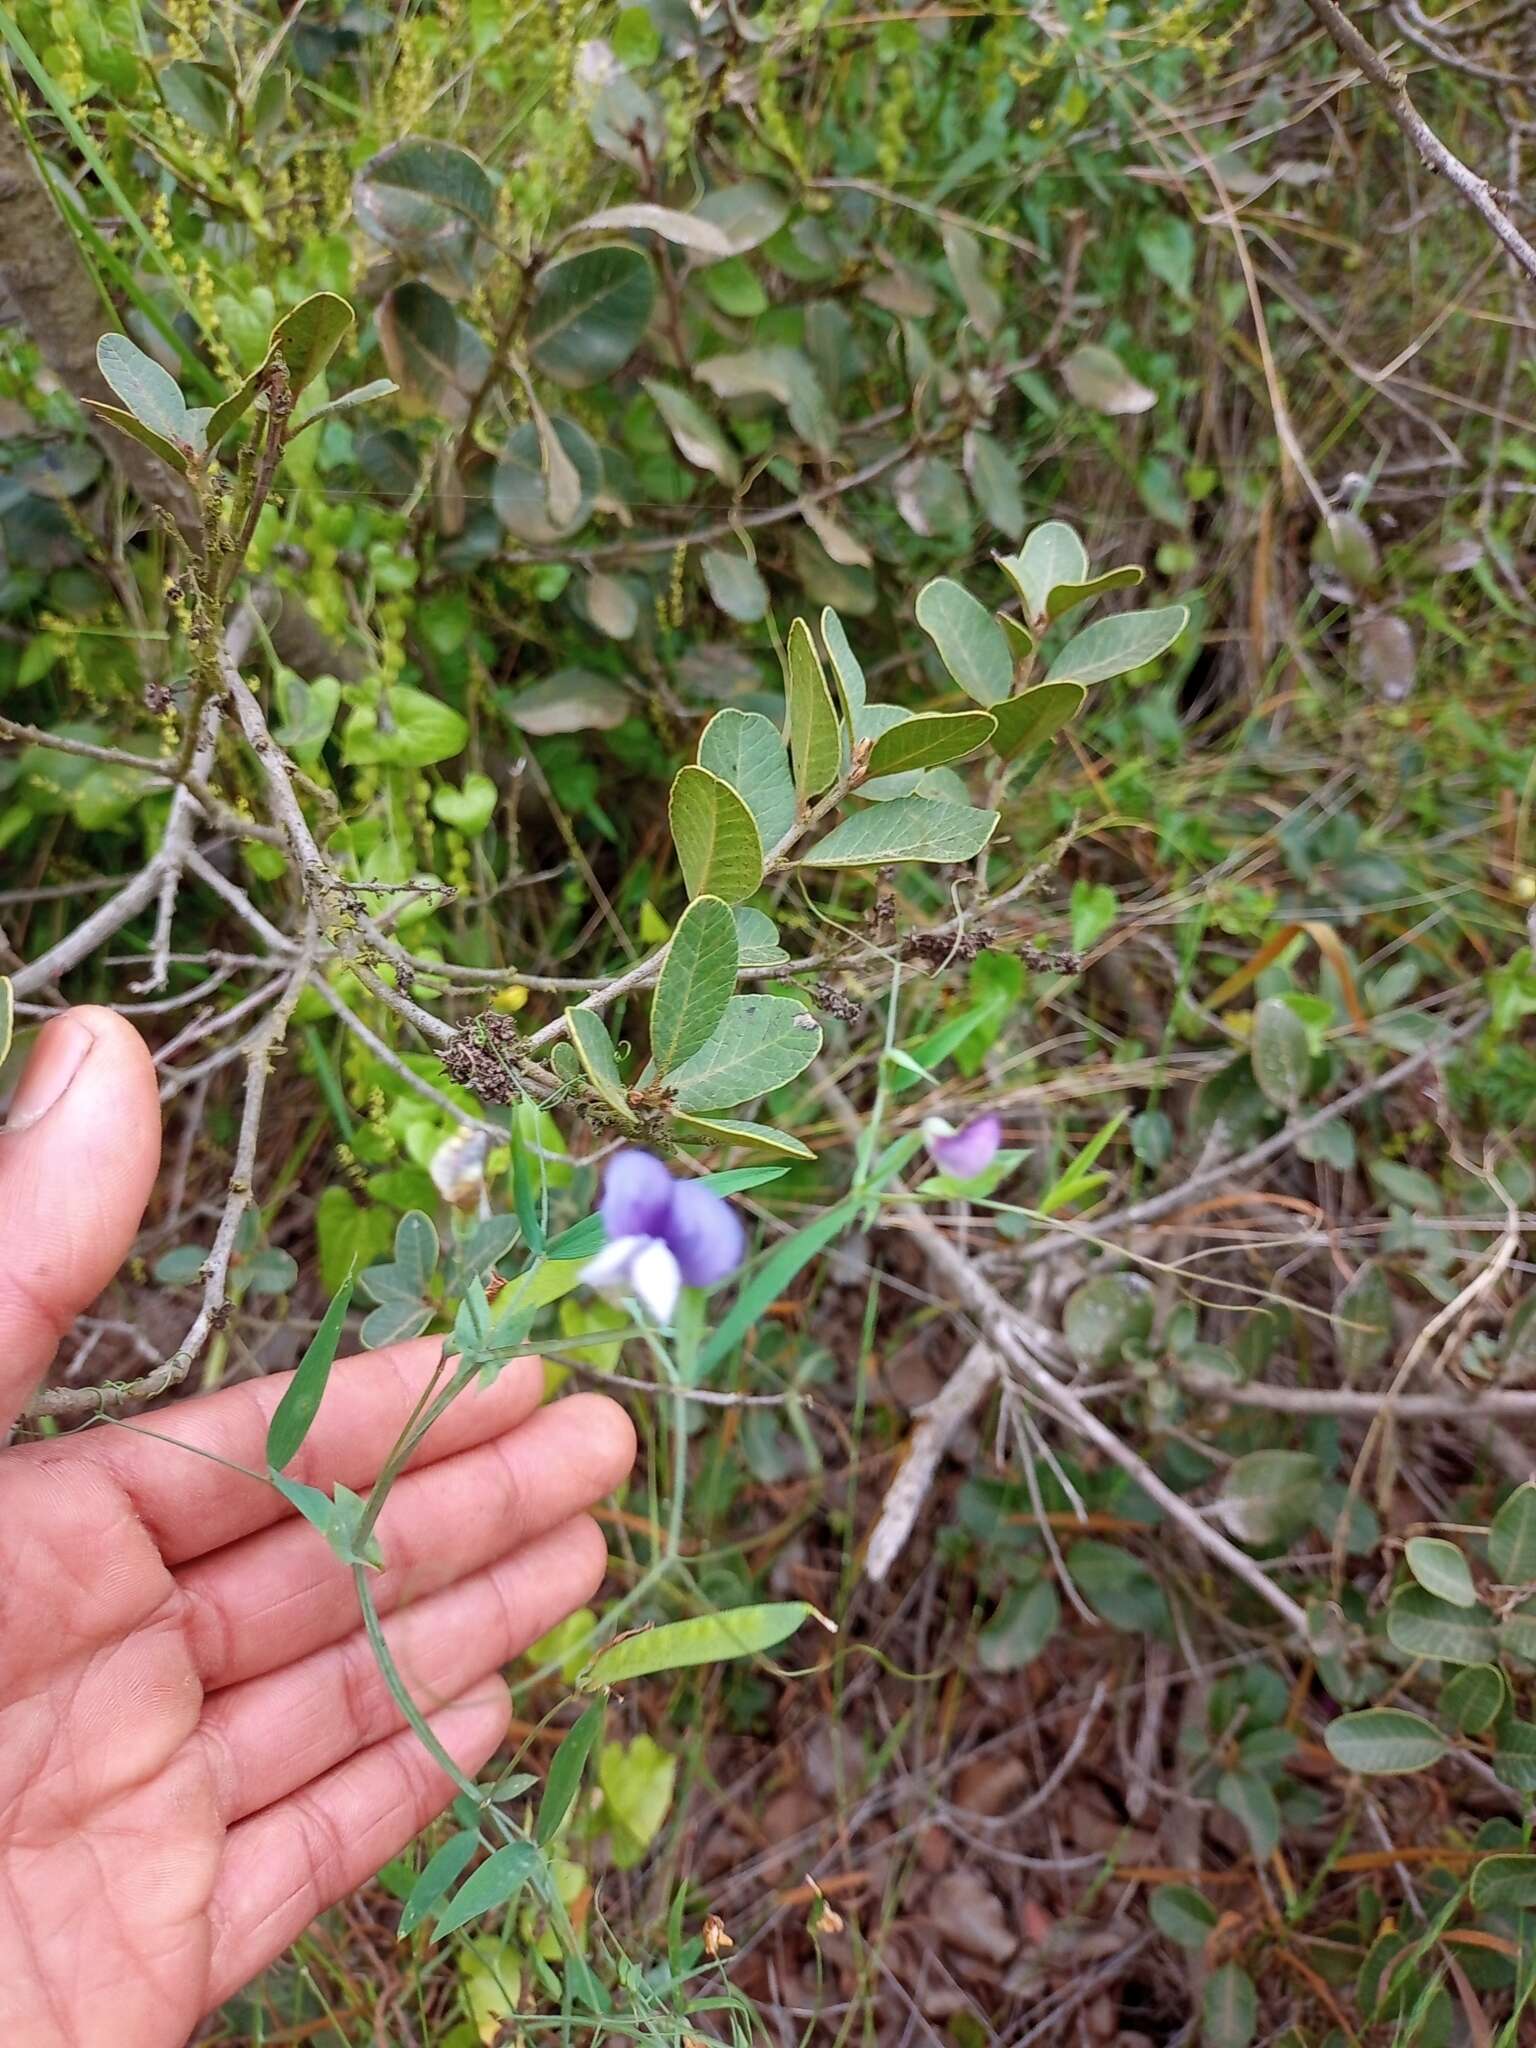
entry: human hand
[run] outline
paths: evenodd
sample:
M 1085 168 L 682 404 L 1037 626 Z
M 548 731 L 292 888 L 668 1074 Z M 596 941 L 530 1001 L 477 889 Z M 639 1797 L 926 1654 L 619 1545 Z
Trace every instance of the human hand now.
M 99 1426 L 72 1438 L 0 1450 L 0 2041 L 13 2048 L 180 2048 L 198 2020 L 281 1952 L 315 1917 L 401 1849 L 451 1799 L 453 1786 L 401 1720 L 362 1634 L 351 1576 L 270 1486 L 229 1469 L 261 1467 L 268 1420 L 289 1379 L 284 1374 L 172 1406 L 140 1428 Z M 599 1588 L 606 1544 L 585 1509 L 620 1483 L 634 1457 L 633 1427 L 613 1402 L 584 1394 L 541 1408 L 542 1368 L 529 1358 L 450 1406 L 392 1490 L 377 1527 L 387 1567 L 373 1585 L 394 1658 L 443 1747 L 469 1775 L 485 1764 L 505 1735 L 509 1700 L 498 1670 Z M 128 1250 L 158 1169 L 159 1109 L 154 1070 L 138 1034 L 107 1010 L 83 1008 L 45 1026 L 0 1135 L 0 1443 L 74 1316 L 103 1289 Z M 293 1475 L 312 1484 L 367 1490 L 431 1374 L 441 1346 L 422 1339 L 338 1364 Z

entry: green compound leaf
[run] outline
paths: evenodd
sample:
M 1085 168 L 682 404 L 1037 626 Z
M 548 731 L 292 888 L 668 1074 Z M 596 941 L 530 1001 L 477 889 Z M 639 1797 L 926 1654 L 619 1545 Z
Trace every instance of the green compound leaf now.
M 897 724 L 874 740 L 866 768 L 870 777 L 932 767 L 964 758 L 988 743 L 996 731 L 996 720 L 986 712 L 920 714 Z
M 858 867 L 905 859 L 933 862 L 958 862 L 973 859 L 994 836 L 1000 813 L 936 799 L 910 796 L 887 801 L 847 819 L 800 858 L 799 865 L 809 867 Z
M 1063 521 L 1049 521 L 1031 531 L 1017 555 L 996 557 L 998 564 L 1018 591 L 1027 623 L 1036 627 L 1047 619 L 1050 594 L 1060 586 L 1079 587 L 1087 580 L 1089 563 L 1085 548 L 1074 530 Z
M 1339 1716 L 1324 1729 L 1327 1750 L 1342 1767 L 1361 1775 L 1393 1775 L 1414 1772 L 1430 1766 L 1446 1754 L 1448 1746 L 1440 1732 L 1420 1716 L 1395 1708 L 1372 1708 Z
M 938 578 L 926 585 L 916 598 L 916 621 L 932 639 L 945 666 L 956 683 L 976 701 L 989 707 L 1007 698 L 1014 684 L 1014 665 L 1005 634 L 993 615 L 961 585 L 948 578 Z
M 479 1837 L 475 1830 L 467 1829 L 454 1834 L 429 1860 L 412 1887 L 401 1915 L 398 1931 L 401 1938 L 408 1936 L 433 1910 L 462 1873 L 478 1847 Z
M 818 795 L 837 777 L 841 760 L 841 731 L 838 717 L 808 625 L 799 617 L 792 623 L 788 638 L 786 686 L 789 740 L 795 789 L 803 798 Z
M 678 922 L 665 959 L 651 1009 L 651 1052 L 658 1074 L 664 1075 L 684 1063 L 708 1041 L 723 1017 L 734 988 L 739 966 L 739 949 L 734 918 L 728 905 L 718 897 L 706 895 L 693 899 Z
M 636 349 L 649 321 L 655 297 L 655 281 L 650 263 L 642 253 L 629 245 L 616 243 L 595 246 L 547 267 L 538 277 L 527 332 L 528 347 L 535 366 L 562 385 L 575 388 L 594 384 L 618 370 Z
M 1052 663 L 1045 680 L 1069 679 L 1091 684 L 1124 674 L 1156 658 L 1173 645 L 1188 624 L 1189 608 L 1179 605 L 1146 611 L 1125 613 L 1094 622 L 1071 640 Z
M 1408 1540 L 1405 1546 L 1405 1561 L 1416 1582 L 1432 1595 L 1457 1607 L 1470 1608 L 1477 1606 L 1477 1594 L 1466 1558 L 1456 1545 L 1442 1538 L 1416 1537 Z
M 602 1729 L 605 1712 L 604 1704 L 598 1703 L 586 1710 L 565 1735 L 551 1763 L 534 1828 L 535 1840 L 540 1847 L 546 1847 L 558 1832 L 577 1795 L 592 1750 Z
M 1071 681 L 1040 684 L 1000 703 L 995 709 L 995 730 L 990 744 L 1005 762 L 1053 737 L 1077 713 L 1088 695 L 1086 685 Z
M 530 1881 L 546 1868 L 543 1856 L 533 1843 L 519 1840 L 500 1848 L 467 1879 L 437 1919 L 433 1935 L 439 1938 L 490 1912 L 502 1910 L 516 1898 Z
M 758 888 L 763 878 L 763 852 L 757 824 L 744 799 L 721 777 L 695 765 L 682 767 L 673 783 L 668 806 L 671 830 L 690 896 L 715 895 L 730 905 L 739 902 Z
M 332 1299 L 272 1417 L 265 1450 L 269 1468 L 279 1471 L 291 1462 L 304 1441 L 318 1411 L 342 1335 L 353 1292 L 353 1281 L 350 1276 Z
M 1474 1665 L 1494 1661 L 1497 1645 L 1489 1617 L 1480 1609 L 1470 1611 L 1437 1598 L 1418 1585 L 1402 1587 L 1393 1597 L 1387 1609 L 1387 1635 L 1393 1646 L 1409 1657 L 1427 1658 L 1458 1665 Z
M 785 1641 L 812 1616 L 835 1633 L 834 1625 L 806 1601 L 757 1604 L 668 1624 L 620 1639 L 600 1652 L 578 1676 L 578 1690 L 591 1692 L 639 1677 L 764 1652 Z
M 784 742 L 773 722 L 761 714 L 728 708 L 716 714 L 705 728 L 698 746 L 698 765 L 728 783 L 749 807 L 758 829 L 762 849 L 769 850 L 780 844 L 794 828 L 797 810 L 795 790 Z
M 711 1039 L 669 1077 L 678 1109 L 690 1113 L 728 1109 L 766 1093 L 794 1079 L 820 1053 L 822 1030 L 814 1018 L 793 999 L 765 995 L 731 996 L 719 1027 Z

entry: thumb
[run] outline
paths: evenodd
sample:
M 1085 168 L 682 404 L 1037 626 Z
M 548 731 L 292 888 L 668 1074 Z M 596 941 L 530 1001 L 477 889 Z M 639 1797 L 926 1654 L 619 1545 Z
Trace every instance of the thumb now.
M 155 1071 L 146 1045 L 129 1023 L 104 1008 L 79 1007 L 49 1021 L 39 1035 L 0 1130 L 0 1436 L 29 1398 L 72 1320 L 104 1290 L 131 1247 L 159 1166 L 160 1112 Z

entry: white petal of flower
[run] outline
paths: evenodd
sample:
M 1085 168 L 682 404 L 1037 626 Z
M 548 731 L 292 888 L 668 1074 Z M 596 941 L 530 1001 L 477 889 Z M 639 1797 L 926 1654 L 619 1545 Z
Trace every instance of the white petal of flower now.
M 654 1241 L 640 1235 L 628 1235 L 613 1240 L 591 1259 L 584 1268 L 581 1277 L 585 1284 L 604 1291 L 619 1291 L 628 1289 L 635 1260 L 644 1247 Z
M 925 1143 L 929 1143 L 936 1138 L 943 1138 L 955 1135 L 955 1127 L 944 1117 L 937 1115 L 930 1115 L 922 1121 L 920 1128 Z
M 670 1324 L 677 1305 L 682 1283 L 681 1271 L 674 1255 L 666 1243 L 659 1239 L 644 1240 L 643 1247 L 632 1260 L 629 1275 L 629 1284 L 636 1298 L 656 1323 L 665 1326 Z

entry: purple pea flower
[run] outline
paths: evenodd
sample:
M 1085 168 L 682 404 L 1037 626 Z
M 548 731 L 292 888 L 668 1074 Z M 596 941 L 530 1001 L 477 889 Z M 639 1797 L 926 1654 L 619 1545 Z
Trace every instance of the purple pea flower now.
M 1000 1148 L 1003 1134 L 1001 1117 L 990 1111 L 957 1130 L 943 1117 L 932 1116 L 924 1120 L 921 1129 L 928 1152 L 941 1172 L 958 1181 L 969 1181 L 979 1176 L 992 1164 Z
M 638 1148 L 626 1147 L 612 1155 L 605 1170 L 599 1210 L 609 1242 L 587 1265 L 582 1278 L 597 1289 L 633 1296 L 660 1326 L 671 1323 L 682 1285 L 709 1287 L 734 1273 L 745 1253 L 745 1232 L 738 1215 L 722 1197 L 698 1182 L 675 1180 L 661 1160 Z

